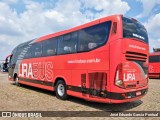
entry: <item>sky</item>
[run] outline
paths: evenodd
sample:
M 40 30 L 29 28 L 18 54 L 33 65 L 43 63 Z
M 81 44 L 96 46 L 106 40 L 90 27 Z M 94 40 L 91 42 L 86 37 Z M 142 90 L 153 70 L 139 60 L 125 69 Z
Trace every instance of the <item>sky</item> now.
M 149 39 L 150 51 L 151 53 L 153 48 L 160 48 L 160 0 L 0 0 L 0 60 L 6 59 L 4 58 L 11 53 L 11 52 L 18 44 L 52 33 L 86 23 L 102 17 L 111 15 L 116 14 L 122 14 L 125 16 L 134 18 L 141 22 L 145 26 L 147 30 L 149 35 Z

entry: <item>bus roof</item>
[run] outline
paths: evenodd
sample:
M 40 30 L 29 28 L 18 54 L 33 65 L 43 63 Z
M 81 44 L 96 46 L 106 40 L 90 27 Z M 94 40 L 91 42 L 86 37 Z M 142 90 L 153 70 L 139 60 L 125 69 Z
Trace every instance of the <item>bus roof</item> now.
M 118 18 L 122 16 L 123 15 L 111 15 L 113 16 L 109 16 L 98 19 L 84 24 L 78 26 L 65 30 L 57 32 L 43 36 L 37 39 L 36 42 L 39 42 L 50 38 L 58 36 L 72 32 L 74 32 L 74 31 L 82 29 L 93 25 L 96 24 L 110 20 L 118 19 Z
M 160 52 L 152 52 L 154 53 L 150 53 L 149 56 L 153 56 L 160 55 Z

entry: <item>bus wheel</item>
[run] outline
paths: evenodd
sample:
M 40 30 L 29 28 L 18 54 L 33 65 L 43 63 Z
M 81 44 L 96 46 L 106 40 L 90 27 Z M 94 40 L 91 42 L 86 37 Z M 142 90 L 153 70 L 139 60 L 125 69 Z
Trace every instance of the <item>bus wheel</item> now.
M 17 76 L 15 79 L 15 84 L 16 86 L 20 86 L 19 80 Z
M 59 99 L 63 100 L 67 99 L 67 94 L 66 85 L 64 81 L 60 80 L 59 80 L 56 85 L 55 88 L 56 97 Z

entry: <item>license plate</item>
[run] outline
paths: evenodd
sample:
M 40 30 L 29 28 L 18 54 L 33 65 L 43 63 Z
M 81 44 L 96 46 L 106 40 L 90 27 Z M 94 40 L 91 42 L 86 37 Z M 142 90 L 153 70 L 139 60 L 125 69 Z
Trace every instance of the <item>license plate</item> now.
M 137 91 L 139 92 L 136 92 L 136 96 L 137 96 L 141 95 L 141 91 Z

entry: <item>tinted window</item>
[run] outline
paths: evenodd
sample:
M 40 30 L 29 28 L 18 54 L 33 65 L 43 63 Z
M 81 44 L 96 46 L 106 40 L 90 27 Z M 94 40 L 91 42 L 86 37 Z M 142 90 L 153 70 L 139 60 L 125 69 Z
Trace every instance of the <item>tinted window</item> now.
M 64 47 L 63 42 L 63 37 L 59 36 L 61 37 L 58 37 L 58 49 L 57 54 L 63 54 L 64 53 L 64 49 L 63 45 Z
M 28 44 L 30 45 L 26 45 L 20 48 L 20 52 L 22 49 L 22 51 L 18 58 L 20 59 L 27 58 L 31 58 L 32 56 L 32 44 Z
M 16 53 L 15 57 L 16 55 L 17 57 L 17 59 L 22 59 L 21 54 L 22 50 L 23 52 L 23 47 L 18 47 Z M 24 56 L 23 55 L 23 57 L 24 57 Z
M 43 56 L 49 56 L 56 55 L 57 47 L 57 39 L 56 38 L 53 38 L 43 41 Z
M 147 43 L 148 43 L 148 37 L 147 32 L 143 25 L 142 25 L 134 20 L 127 18 L 124 17 L 122 18 L 123 22 L 123 37 L 126 38 L 134 38 L 139 39 Z
M 76 33 L 71 33 L 63 36 L 63 38 L 61 37 L 59 38 L 58 43 L 58 54 L 61 54 L 74 53 L 76 52 L 77 40 L 77 33 L 75 32 Z
M 109 22 L 111 21 L 107 22 L 96 25 L 83 29 L 79 31 L 79 40 L 78 51 L 88 51 L 101 46 L 108 40 L 108 37 L 110 32 L 111 22 Z
M 73 53 L 77 52 L 77 44 L 78 34 L 79 33 L 75 32 L 70 35 L 72 35 L 71 38 L 70 46 L 72 50 L 72 54 Z
M 32 50 L 31 52 L 32 48 L 32 44 L 29 44 L 33 42 L 33 40 L 26 42 L 19 45 L 18 45 L 17 49 L 16 54 L 17 57 L 15 58 L 19 59 L 30 58 L 31 56 L 31 54 Z
M 42 43 L 40 42 L 38 43 L 36 43 L 32 45 L 32 56 L 30 57 L 41 57 L 42 55 Z
M 17 49 L 19 48 L 17 48 L 12 51 L 12 55 L 10 60 L 12 61 L 9 61 L 13 64 L 16 63 L 17 57 L 16 52 L 17 54 Z
M 21 54 L 23 50 L 24 47 L 17 47 L 17 48 L 13 50 L 11 58 L 11 63 L 14 64 L 15 64 L 18 59 L 22 59 L 22 55 Z M 24 56 L 23 55 L 23 57 L 24 57 Z
M 156 55 L 158 56 L 149 56 L 149 62 L 151 63 L 156 62 L 160 62 L 160 56 Z

